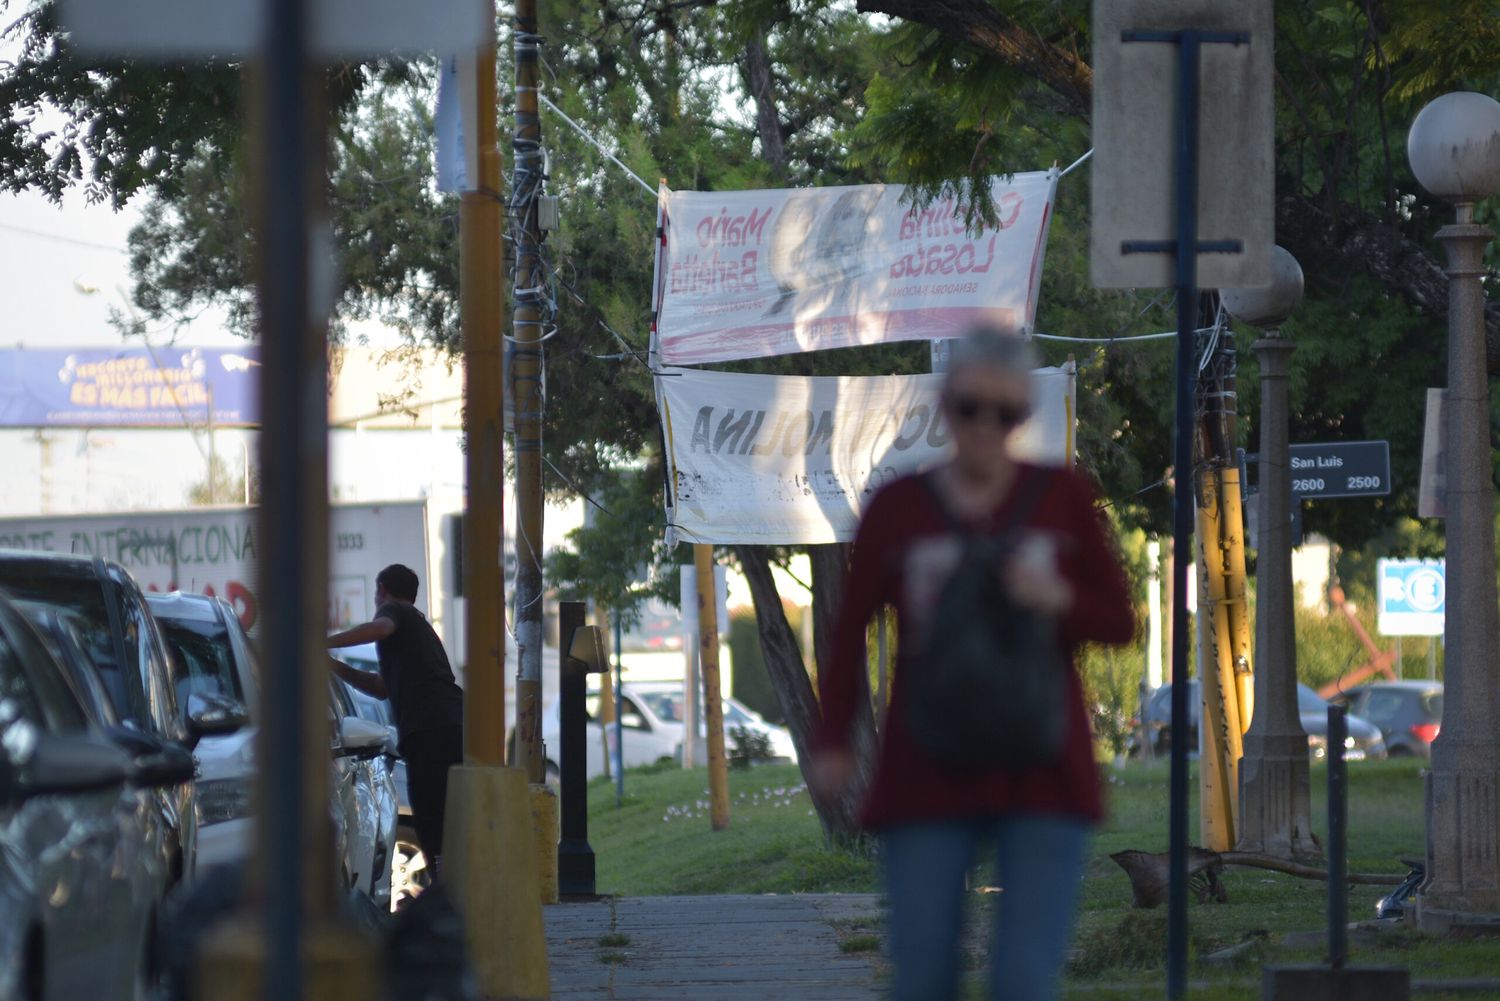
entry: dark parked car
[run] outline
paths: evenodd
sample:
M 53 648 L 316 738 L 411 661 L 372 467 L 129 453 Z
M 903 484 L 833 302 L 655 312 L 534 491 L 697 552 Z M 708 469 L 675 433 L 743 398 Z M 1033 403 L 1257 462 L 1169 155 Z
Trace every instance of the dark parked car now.
M 98 1001 L 134 1001 L 147 995 L 157 972 L 154 949 L 158 917 L 170 881 L 170 856 L 161 849 L 162 831 L 150 786 L 182 786 L 192 779 L 193 761 L 185 749 L 151 758 L 137 757 L 109 738 L 40 637 L 10 600 L 0 597 L 0 860 L 0 997 L 42 1001 L 88 998 Z
M 1168 683 L 1157 689 L 1146 702 L 1142 719 L 1156 754 L 1165 755 L 1171 750 L 1171 696 L 1172 684 Z M 1316 759 L 1326 757 L 1327 703 L 1311 689 L 1299 683 L 1297 687 L 1299 717 L 1308 735 L 1310 752 Z M 1346 760 L 1378 759 L 1386 757 L 1387 749 L 1379 728 L 1352 711 L 1347 718 L 1348 730 L 1345 752 Z M 1201 702 L 1197 680 L 1190 680 L 1190 712 L 1189 749 L 1192 754 L 1197 752 Z M 1139 729 L 1132 739 L 1132 750 L 1138 749 L 1139 735 Z
M 110 737 L 141 761 L 153 760 L 182 746 L 191 749 L 200 737 L 240 726 L 242 718 L 228 718 L 222 704 L 197 694 L 179 706 L 174 683 L 174 661 L 134 579 L 119 564 L 94 557 L 26 551 L 0 551 L 0 585 L 35 618 L 39 606 L 60 610 L 104 687 L 122 725 L 109 730 Z M 187 781 L 158 790 L 156 805 L 168 824 L 173 879 L 191 878 L 196 862 L 196 813 L 194 784 Z
M 1443 706 L 1443 683 L 1431 679 L 1373 683 L 1350 690 L 1341 697 L 1351 712 L 1368 720 L 1381 729 L 1389 755 L 1430 757 L 1432 741 L 1440 731 Z

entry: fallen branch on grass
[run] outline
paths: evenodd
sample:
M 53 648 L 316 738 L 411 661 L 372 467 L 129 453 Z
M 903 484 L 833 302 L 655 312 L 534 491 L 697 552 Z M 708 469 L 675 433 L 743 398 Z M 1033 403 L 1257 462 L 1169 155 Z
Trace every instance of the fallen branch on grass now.
M 1221 853 L 1191 846 L 1188 851 L 1188 875 L 1190 884 L 1199 902 L 1215 901 L 1227 903 L 1228 893 L 1219 877 L 1225 866 L 1262 868 L 1301 878 L 1327 880 L 1325 870 L 1262 853 L 1233 851 Z M 1133 907 L 1147 909 L 1156 907 L 1166 902 L 1170 877 L 1169 854 L 1127 850 L 1109 856 L 1126 872 L 1131 882 Z M 1347 882 L 1354 884 L 1398 886 L 1405 877 L 1401 875 L 1373 873 L 1348 873 Z

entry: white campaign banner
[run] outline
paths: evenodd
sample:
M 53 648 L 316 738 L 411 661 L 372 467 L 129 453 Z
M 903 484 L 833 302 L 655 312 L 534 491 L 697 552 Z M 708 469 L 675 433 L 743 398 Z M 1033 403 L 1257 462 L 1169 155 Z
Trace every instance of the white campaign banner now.
M 1057 174 L 1050 171 L 1017 174 L 991 182 L 997 223 L 970 234 L 952 197 L 918 210 L 903 202 L 903 185 L 870 185 L 729 192 L 670 192 L 662 193 L 664 244 L 657 265 L 656 330 L 659 361 L 670 365 L 698 364 L 896 341 L 953 338 L 982 322 L 1018 332 L 1031 330 Z
M 811 544 L 853 540 L 860 512 L 877 489 L 900 476 L 939 463 L 947 456 L 949 436 L 938 406 L 943 376 L 825 377 L 770 376 L 669 368 L 658 374 L 656 385 L 668 451 L 670 540 L 727 544 Z M 1035 370 L 1033 415 L 1017 433 L 1016 452 L 1029 460 L 1055 465 L 1070 465 L 1074 442 L 1075 370 L 1070 366 Z

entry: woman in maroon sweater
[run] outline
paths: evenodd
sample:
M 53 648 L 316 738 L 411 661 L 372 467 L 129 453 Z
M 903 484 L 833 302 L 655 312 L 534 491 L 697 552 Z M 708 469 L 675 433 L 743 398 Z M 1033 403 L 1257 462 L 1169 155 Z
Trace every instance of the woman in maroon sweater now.
M 954 461 L 928 474 L 897 480 L 872 499 L 860 523 L 836 630 L 832 661 L 820 673 L 822 719 L 811 770 L 816 790 L 826 795 L 844 790 L 855 768 L 849 738 L 857 700 L 868 697 L 864 628 L 880 606 L 896 608 L 901 640 L 890 705 L 862 821 L 880 837 L 890 910 L 895 1001 L 946 1001 L 957 994 L 964 873 L 978 859 L 998 860 L 1002 890 L 992 959 L 991 992 L 995 1000 L 1028 1001 L 1052 997 L 1071 933 L 1074 906 L 1091 830 L 1103 814 L 1089 722 L 1072 654 L 1082 642 L 1128 642 L 1135 626 L 1126 579 L 1088 479 L 1075 473 L 1018 463 L 1009 455 L 1009 439 L 1030 412 L 1033 353 L 1026 341 L 991 331 L 978 331 L 955 346 L 942 404 L 955 447 Z M 1019 769 L 957 771 L 933 761 L 904 723 L 909 690 L 902 677 L 924 669 L 919 654 L 938 596 L 964 550 L 954 519 L 979 533 L 1018 527 L 1024 541 L 996 571 L 1014 604 L 1054 619 L 1067 668 L 1064 748 L 1055 758 Z

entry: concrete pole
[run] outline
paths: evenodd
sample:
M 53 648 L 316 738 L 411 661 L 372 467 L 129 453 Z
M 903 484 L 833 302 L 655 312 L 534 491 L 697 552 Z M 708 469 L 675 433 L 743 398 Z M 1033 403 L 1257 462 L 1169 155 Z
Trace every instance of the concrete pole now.
M 1471 204 L 1458 204 L 1457 221 L 1436 233 L 1447 254 L 1450 292 L 1446 446 L 1448 458 L 1446 657 L 1444 712 L 1441 733 L 1433 745 L 1426 790 L 1427 814 L 1426 879 L 1418 893 L 1418 920 L 1425 929 L 1441 930 L 1463 921 L 1463 915 L 1500 913 L 1500 719 L 1500 664 L 1496 664 L 1500 630 L 1495 573 L 1494 506 L 1489 404 L 1484 335 L 1483 251 L 1494 235 L 1487 226 L 1473 224 Z
M 1291 495 L 1287 390 L 1289 357 L 1295 347 L 1272 328 L 1252 346 L 1260 361 L 1261 402 L 1258 510 L 1260 537 L 1257 565 L 1257 610 L 1255 628 L 1255 678 L 1253 719 L 1243 741 L 1244 755 L 1240 771 L 1240 849 L 1284 856 L 1320 854 L 1311 829 L 1308 740 L 1298 713 L 1291 557 Z
M 684 567 L 680 569 L 680 606 L 682 619 L 684 664 L 683 736 L 681 762 L 684 769 L 694 769 L 699 763 L 699 742 L 697 736 L 700 700 L 699 641 L 700 632 L 697 593 L 696 558 L 694 568 Z
M 694 550 L 699 633 L 698 640 L 706 731 L 712 829 L 718 831 L 728 829 L 730 819 L 719 654 L 720 648 L 717 609 L 716 580 L 712 545 L 695 543 Z

